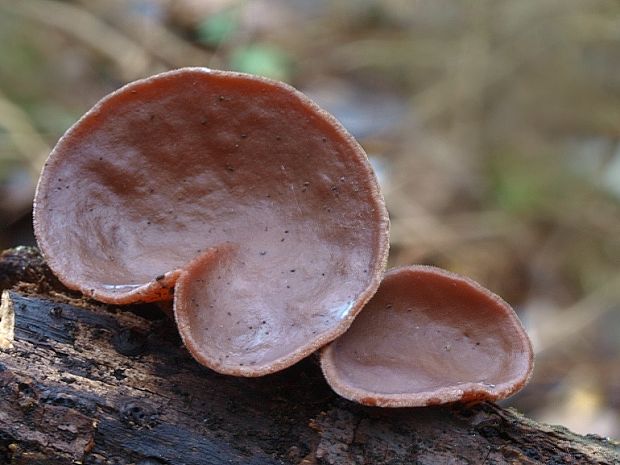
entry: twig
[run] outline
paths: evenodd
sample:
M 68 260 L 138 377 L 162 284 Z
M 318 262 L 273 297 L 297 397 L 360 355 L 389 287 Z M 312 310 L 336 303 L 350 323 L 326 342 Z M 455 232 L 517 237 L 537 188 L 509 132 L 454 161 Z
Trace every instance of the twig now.
M 8 135 L 16 148 L 27 164 L 34 181 L 37 179 L 42 165 L 47 155 L 50 151 L 50 147 L 35 128 L 26 112 L 12 102 L 0 91 L 0 125 L 7 131 Z
M 161 60 L 171 67 L 198 66 L 205 66 L 211 61 L 212 55 L 173 33 L 169 28 L 145 15 L 126 14 L 125 10 L 120 14 L 114 14 L 114 24 L 125 34 L 136 40 L 147 52 Z M 103 16 L 114 10 L 114 6 L 119 3 L 124 9 L 128 8 L 126 2 L 119 2 L 84 0 L 79 0 L 85 10 L 91 11 L 98 15 Z
M 156 62 L 142 46 L 105 23 L 96 16 L 80 7 L 66 3 L 53 0 L 21 0 L 17 2 L 9 0 L 0 0 L 0 9 L 58 29 L 81 41 L 116 64 L 123 80 L 133 80 L 149 74 L 154 70 L 161 70 L 167 67 Z

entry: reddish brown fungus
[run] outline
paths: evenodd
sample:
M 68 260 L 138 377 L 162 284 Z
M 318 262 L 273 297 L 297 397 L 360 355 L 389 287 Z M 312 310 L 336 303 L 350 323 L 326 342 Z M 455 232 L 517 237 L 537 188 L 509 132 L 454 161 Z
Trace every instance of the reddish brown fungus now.
M 296 90 L 284 84 L 253 76 L 189 67 L 132 83 L 104 98 L 66 133 L 52 152 L 39 180 L 34 209 L 35 232 L 41 249 L 52 269 L 66 285 L 104 302 L 123 303 L 171 299 L 171 289 L 181 276 L 175 298 L 175 312 L 181 334 L 191 352 L 202 363 L 226 374 L 257 376 L 288 366 L 343 333 L 378 286 L 388 250 L 388 216 L 374 175 L 362 149 L 337 121 Z M 331 188 L 337 184 L 337 196 Z
M 423 406 L 456 401 L 493 400 L 505 398 L 523 387 L 531 374 L 533 358 L 530 342 L 517 317 L 509 305 L 496 295 L 471 280 L 437 268 L 422 266 L 412 266 L 389 271 L 377 292 L 357 318 L 347 332 L 324 349 L 321 356 L 322 367 L 327 380 L 334 390 L 344 397 L 364 404 L 388 407 Z

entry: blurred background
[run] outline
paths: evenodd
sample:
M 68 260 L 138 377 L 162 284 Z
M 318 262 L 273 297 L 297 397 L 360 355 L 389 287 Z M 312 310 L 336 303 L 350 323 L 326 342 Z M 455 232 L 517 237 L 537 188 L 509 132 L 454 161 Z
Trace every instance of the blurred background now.
M 299 88 L 340 119 L 366 149 L 379 176 L 392 220 L 391 265 L 429 263 L 469 275 L 513 304 L 534 342 L 537 358 L 533 380 L 523 392 L 507 402 L 539 421 L 562 424 L 576 431 L 620 438 L 620 4 L 615 0 L 481 0 L 458 2 L 446 0 L 79 0 L 0 0 L 0 249 L 33 242 L 30 213 L 34 187 L 44 159 L 63 132 L 100 98 L 131 80 L 176 67 L 194 65 L 248 72 L 283 80 Z

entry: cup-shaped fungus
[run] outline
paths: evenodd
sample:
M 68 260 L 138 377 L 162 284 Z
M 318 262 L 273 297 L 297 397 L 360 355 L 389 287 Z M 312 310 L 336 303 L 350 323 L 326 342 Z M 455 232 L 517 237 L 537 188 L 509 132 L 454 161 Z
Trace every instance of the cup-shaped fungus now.
M 328 382 L 336 392 L 344 397 L 364 404 L 388 407 L 407 407 L 431 405 L 457 401 L 494 400 L 505 398 L 522 388 L 530 376 L 533 364 L 533 356 L 530 341 L 511 307 L 499 297 L 470 279 L 437 268 L 425 266 L 411 266 L 388 271 L 379 289 L 345 334 L 326 347 L 321 354 L 322 368 Z
M 54 148 L 42 172 L 35 199 L 34 221 L 37 240 L 52 270 L 69 287 L 106 303 L 124 303 L 170 299 L 172 286 L 183 276 L 173 304 L 180 332 L 190 351 L 200 362 L 223 373 L 256 377 L 290 365 L 344 332 L 379 285 L 388 250 L 388 217 L 376 180 L 363 150 L 335 119 L 290 86 L 254 76 L 197 68 L 184 68 L 132 83 L 104 98 L 67 132 Z

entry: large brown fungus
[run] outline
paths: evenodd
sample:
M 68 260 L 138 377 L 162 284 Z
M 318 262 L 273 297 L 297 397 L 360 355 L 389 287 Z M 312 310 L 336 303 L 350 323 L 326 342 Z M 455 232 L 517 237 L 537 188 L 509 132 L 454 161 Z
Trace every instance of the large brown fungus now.
M 104 98 L 69 130 L 53 150 L 42 173 L 35 198 L 34 221 L 38 242 L 51 268 L 66 285 L 98 300 L 115 304 L 171 299 L 171 290 L 181 275 L 175 299 L 175 312 L 181 334 L 193 355 L 202 363 L 224 373 L 248 376 L 262 375 L 289 366 L 344 332 L 379 285 L 388 250 L 388 217 L 374 174 L 362 149 L 339 123 L 300 93 L 287 85 L 248 75 L 188 67 L 134 82 Z
M 494 400 L 505 398 L 522 388 L 531 374 L 533 358 L 530 342 L 517 317 L 509 305 L 496 295 L 471 280 L 437 268 L 422 266 L 412 266 L 389 271 L 377 292 L 346 333 L 324 349 L 321 358 L 323 371 L 331 387 L 344 397 L 364 404 L 388 407 L 423 406 L 457 401 Z

